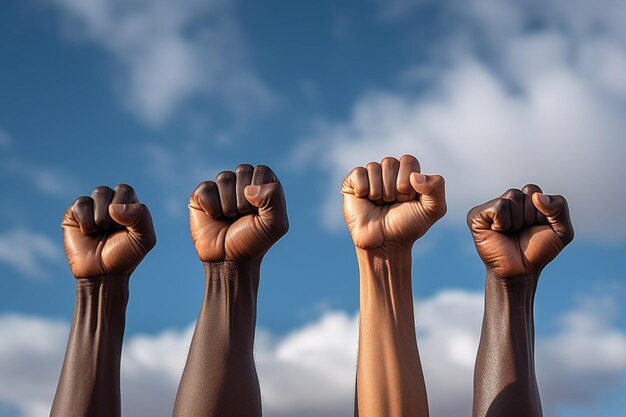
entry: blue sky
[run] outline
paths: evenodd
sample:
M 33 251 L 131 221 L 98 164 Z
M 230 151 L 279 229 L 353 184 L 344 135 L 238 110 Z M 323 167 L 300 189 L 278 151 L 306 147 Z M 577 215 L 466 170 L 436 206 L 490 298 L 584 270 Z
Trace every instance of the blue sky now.
M 358 283 L 353 246 L 341 218 L 340 181 L 351 168 L 388 155 L 416 154 L 425 172 L 442 174 L 447 180 L 449 214 L 414 246 L 414 285 L 417 325 L 433 417 L 467 413 L 471 390 L 471 376 L 482 309 L 483 270 L 463 220 L 468 209 L 510 188 L 533 182 L 569 198 L 577 239 L 543 272 L 536 307 L 539 385 L 548 416 L 616 416 L 626 405 L 620 394 L 626 381 L 626 317 L 621 306 L 626 290 L 626 224 L 623 220 L 626 141 L 626 32 L 622 22 L 626 7 L 618 1 L 535 1 L 473 0 L 469 1 L 389 0 L 329 2 L 187 0 L 181 1 L 27 0 L 0 4 L 0 209 L 0 417 L 45 417 L 55 388 L 73 307 L 74 284 L 63 254 L 60 218 L 73 199 L 99 185 L 131 184 L 152 212 L 159 242 L 133 275 L 127 321 L 123 390 L 125 416 L 168 416 L 204 288 L 203 275 L 188 233 L 187 199 L 196 184 L 240 163 L 271 165 L 284 184 L 292 228 L 264 260 L 259 303 L 257 354 L 266 416 L 335 416 L 350 413 L 355 360 Z

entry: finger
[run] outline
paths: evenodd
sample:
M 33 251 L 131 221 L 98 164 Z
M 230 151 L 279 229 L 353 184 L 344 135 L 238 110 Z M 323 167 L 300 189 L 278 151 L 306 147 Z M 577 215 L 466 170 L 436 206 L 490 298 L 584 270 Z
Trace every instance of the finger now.
M 89 235 L 98 234 L 99 232 L 94 219 L 94 203 L 92 197 L 83 196 L 76 199 L 72 207 L 72 215 L 80 227 L 81 233 Z
M 113 222 L 109 214 L 108 207 L 110 205 L 114 195 L 114 191 L 110 187 L 104 186 L 99 186 L 93 189 L 91 196 L 94 204 L 94 218 L 96 226 L 103 232 L 110 232 L 113 226 Z
M 499 198 L 485 213 L 492 221 L 491 226 L 491 230 L 500 232 L 509 231 L 511 227 L 511 212 L 510 201 L 503 198 Z
M 278 239 L 286 233 L 289 227 L 286 205 L 283 189 L 280 183 L 275 182 L 258 185 L 251 185 L 245 188 L 245 195 L 251 205 L 257 208 L 259 217 L 266 229 L 274 239 Z
M 235 171 L 236 181 L 236 199 L 237 209 L 239 214 L 246 214 L 252 212 L 252 207 L 248 201 L 245 197 L 244 192 L 245 187 L 251 184 L 254 170 L 253 166 L 249 164 L 242 164 L 237 167 Z
M 143 249 L 147 252 L 155 246 L 156 242 L 156 237 L 151 216 L 148 208 L 144 204 L 138 203 L 123 204 L 115 203 L 109 206 L 109 213 L 113 220 L 119 224 L 125 226 L 129 234 L 133 236 Z
M 236 193 L 236 175 L 231 171 L 223 171 L 217 175 L 215 182 L 217 185 L 222 212 L 225 217 L 234 217 L 238 215 Z
M 371 162 L 366 165 L 366 169 L 368 178 L 368 186 L 369 190 L 368 197 L 371 201 L 381 201 L 383 196 L 382 173 L 382 169 L 380 164 L 375 162 Z
M 433 218 L 437 219 L 443 217 L 447 211 L 447 205 L 445 197 L 445 181 L 443 177 L 439 175 L 427 175 L 415 172 L 410 174 L 410 182 L 412 187 L 419 196 L 419 200 L 424 208 Z
M 564 245 L 570 244 L 574 237 L 574 230 L 571 221 L 567 201 L 562 195 L 547 195 L 537 192 L 532 195 L 532 201 L 536 208 L 545 216 L 548 223 L 561 239 Z
M 138 203 L 139 201 L 136 194 L 134 189 L 130 186 L 126 184 L 116 184 L 114 195 L 111 202 L 113 204 L 127 204 Z
M 410 174 L 414 172 L 420 172 L 420 165 L 418 160 L 413 155 L 405 155 L 400 158 L 400 164 L 398 173 L 396 186 L 398 195 L 397 196 L 398 202 L 403 202 L 415 199 L 416 193 L 410 182 Z
M 525 194 L 521 191 L 517 189 L 509 189 L 501 196 L 509 200 L 511 217 L 511 231 L 517 231 L 521 229 L 524 225 L 524 204 Z
M 510 224 L 509 200 L 500 197 L 489 201 L 479 206 L 475 207 L 468 213 L 467 220 L 469 226 L 472 231 L 481 230 L 508 231 Z
M 191 201 L 193 208 L 198 208 L 204 211 L 208 215 L 213 218 L 218 218 L 223 215 L 221 205 L 217 184 L 212 181 L 204 181 L 198 185 L 192 194 Z
M 359 198 L 364 198 L 368 196 L 369 190 L 369 183 L 368 179 L 367 170 L 363 167 L 356 167 L 351 171 L 346 179 L 349 189 L 351 189 L 355 196 Z
M 262 165 L 257 165 L 254 169 L 251 185 L 260 185 L 268 183 L 278 183 L 278 179 L 272 170 L 268 166 Z
M 386 157 L 381 161 L 383 194 L 383 201 L 389 203 L 396 201 L 396 186 L 397 178 L 399 167 L 399 161 L 392 157 Z
M 537 210 L 532 201 L 532 194 L 537 192 L 541 193 L 542 189 L 538 186 L 534 184 L 527 184 L 521 189 L 525 196 L 524 203 L 524 225 L 529 226 L 537 224 L 547 224 L 545 217 L 542 213 Z

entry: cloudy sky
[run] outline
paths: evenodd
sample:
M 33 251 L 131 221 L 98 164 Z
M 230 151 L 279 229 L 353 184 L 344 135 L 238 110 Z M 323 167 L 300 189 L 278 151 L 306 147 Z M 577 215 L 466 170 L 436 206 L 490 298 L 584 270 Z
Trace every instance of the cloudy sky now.
M 74 284 L 64 257 L 59 219 L 72 200 L 99 185 L 132 184 L 153 214 L 159 242 L 132 277 L 123 363 L 123 415 L 169 417 L 202 294 L 203 274 L 188 233 L 187 199 L 196 184 L 240 163 L 267 164 L 277 172 L 287 193 L 291 230 L 267 255 L 262 271 L 256 352 L 266 416 L 337 417 L 351 415 L 358 321 L 358 278 L 352 242 L 342 223 L 339 183 L 351 168 L 388 155 L 416 154 L 425 172 L 443 174 L 447 183 L 449 214 L 415 245 L 413 275 L 419 343 L 433 417 L 469 415 L 472 373 L 482 314 L 483 269 L 463 220 L 468 209 L 509 189 L 534 181 L 550 194 L 563 194 L 569 200 L 577 238 L 543 273 L 536 303 L 538 377 L 546 415 L 561 417 L 614 417 L 626 409 L 626 316 L 623 305 L 626 294 L 626 193 L 626 139 L 626 3 L 620 0 L 382 0 L 297 2 L 286 0 L 28 0 L 0 3 L 0 305 L 0 417 L 47 417 L 63 358 L 74 301 Z

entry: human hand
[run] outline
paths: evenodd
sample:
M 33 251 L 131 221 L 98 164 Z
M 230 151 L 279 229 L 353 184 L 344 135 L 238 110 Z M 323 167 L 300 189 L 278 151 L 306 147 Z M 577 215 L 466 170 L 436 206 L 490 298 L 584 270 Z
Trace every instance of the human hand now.
M 342 184 L 343 208 L 345 220 L 356 247 L 363 249 L 391 248 L 398 247 L 410 248 L 416 240 L 426 233 L 431 226 L 446 213 L 445 188 L 443 177 L 436 175 L 425 175 L 420 173 L 420 165 L 417 159 L 410 155 L 404 155 L 399 161 L 392 157 L 385 157 L 380 164 L 371 161 L 366 167 L 356 167 L 348 175 Z
M 215 181 L 207 181 L 200 183 L 191 196 L 189 205 L 190 213 L 190 228 L 193 241 L 200 259 L 204 262 L 237 261 L 245 261 L 260 258 L 287 232 L 289 226 L 283 189 L 277 178 L 270 168 L 263 165 L 253 166 L 246 164 L 237 167 L 236 172 L 224 171 L 217 175 Z
M 566 199 L 559 195 L 546 196 L 538 186 L 530 184 L 523 187 L 522 190 L 510 189 L 500 197 L 473 208 L 468 214 L 467 219 L 478 252 L 488 271 L 501 278 L 507 278 L 529 274 L 538 275 L 544 267 L 556 257 L 564 247 L 573 240 L 574 232 Z
M 156 244 L 156 237 L 148 208 L 139 202 L 133 188 L 124 184 L 118 184 L 114 190 L 105 186 L 96 187 L 90 197 L 84 196 L 77 198 L 65 213 L 62 223 L 66 255 L 73 275 L 77 278 L 91 278 L 106 275 L 129 275 Z

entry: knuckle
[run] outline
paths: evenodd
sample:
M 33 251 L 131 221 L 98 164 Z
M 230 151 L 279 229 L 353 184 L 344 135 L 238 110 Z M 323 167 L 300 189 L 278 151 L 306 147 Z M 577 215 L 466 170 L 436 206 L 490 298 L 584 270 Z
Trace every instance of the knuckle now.
M 366 170 L 370 171 L 374 171 L 382 169 L 381 168 L 380 164 L 376 162 L 370 162 L 366 164 Z
M 93 194 L 112 194 L 113 192 L 113 191 L 110 187 L 106 186 L 98 186 L 93 189 Z
M 278 178 L 271 168 L 266 165 L 261 164 L 254 167 L 253 178 L 257 178 L 257 182 L 264 183 L 278 182 Z
M 515 200 L 519 200 L 525 197 L 521 190 L 514 188 L 509 188 L 503 195 L 504 198 Z
M 213 187 L 215 187 L 215 183 L 211 181 L 203 181 L 195 188 L 192 194 L 194 195 L 198 195 L 198 194 L 210 189 Z
M 216 177 L 215 182 L 219 184 L 229 184 L 233 182 L 235 178 L 235 174 L 231 171 L 221 171 Z
M 441 186 L 445 185 L 445 180 L 443 176 L 439 175 L 432 175 L 433 182 L 434 182 L 436 186 Z
M 235 170 L 236 174 L 250 174 L 254 171 L 254 167 L 252 165 L 248 164 L 241 164 L 237 166 Z
M 367 175 L 367 171 L 364 167 L 360 166 L 357 167 L 356 167 L 351 171 L 351 175 L 352 175 L 356 177 L 361 177 L 365 175 Z
M 117 184 L 115 188 L 115 192 L 134 192 L 134 190 L 130 185 L 123 183 L 119 183 L 121 184 Z
M 74 206 L 90 204 L 93 202 L 92 198 L 88 196 L 79 196 L 74 202 Z
M 388 166 L 397 166 L 399 165 L 399 161 L 394 157 L 386 157 L 382 159 L 381 164 L 381 165 Z
M 557 195 L 552 196 L 556 202 L 559 206 L 565 206 L 567 205 L 567 201 L 565 197 L 562 195 L 559 194 Z

